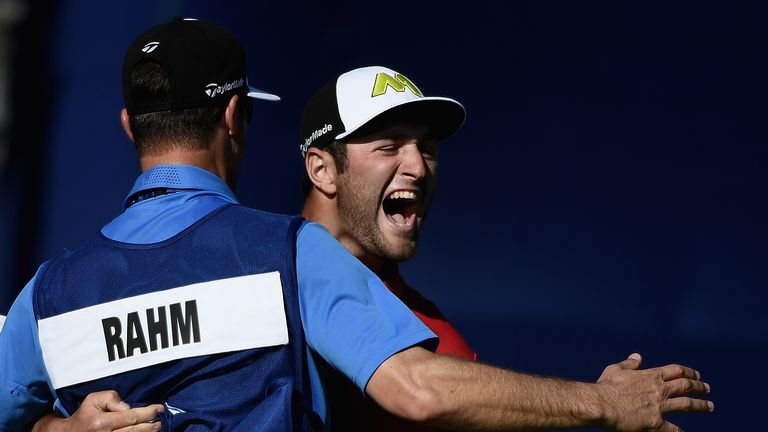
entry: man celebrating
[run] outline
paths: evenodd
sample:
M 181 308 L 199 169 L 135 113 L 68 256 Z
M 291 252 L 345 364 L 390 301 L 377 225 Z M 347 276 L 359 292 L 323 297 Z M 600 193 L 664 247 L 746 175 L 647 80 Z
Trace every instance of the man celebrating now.
M 464 122 L 464 109 L 458 102 L 446 98 L 424 97 L 416 86 L 402 74 L 382 67 L 368 67 L 349 72 L 319 89 L 305 107 L 300 127 L 301 150 L 304 155 L 307 175 L 304 181 L 305 202 L 302 216 L 325 226 L 342 244 L 381 278 L 392 292 L 408 306 L 440 338 L 436 352 L 476 360 L 476 355 L 434 304 L 404 282 L 398 271 L 398 263 L 410 259 L 415 253 L 421 225 L 429 207 L 436 177 L 438 141 L 454 133 Z M 333 417 L 332 424 L 336 430 L 423 430 L 428 429 L 389 415 L 338 374 L 329 374 L 328 391 L 331 405 L 343 407 L 344 412 Z
M 453 99 L 424 96 L 415 84 L 402 74 L 384 67 L 365 67 L 345 73 L 318 90 L 306 105 L 300 127 L 300 149 L 304 155 L 306 168 L 304 217 L 322 224 L 349 250 L 379 276 L 387 285 L 441 340 L 436 352 L 474 360 L 476 356 L 458 333 L 443 317 L 435 306 L 405 284 L 397 271 L 397 263 L 411 258 L 415 252 L 421 225 L 428 210 L 436 178 L 438 142 L 456 131 L 463 123 L 465 114 L 462 106 Z M 423 426 L 407 423 L 385 412 L 338 374 L 330 373 L 328 389 L 334 430 L 423 430 Z M 529 398 L 547 398 L 535 390 L 544 391 L 547 384 L 543 379 L 521 376 L 519 395 Z M 546 417 L 551 415 L 547 408 L 527 413 L 529 423 L 521 422 L 519 426 L 574 427 L 578 422 L 549 423 Z M 550 401 L 551 407 L 564 403 L 576 410 L 585 410 L 590 402 L 564 390 Z M 625 407 L 617 401 L 608 401 L 607 407 L 619 411 L 644 402 L 638 396 Z M 639 357 L 633 357 L 606 370 L 639 366 Z M 659 422 L 663 413 L 660 409 L 641 421 Z M 670 423 L 659 423 L 660 430 L 673 430 Z M 624 430 L 617 421 L 616 430 Z M 621 415 L 629 417 L 634 413 L 626 412 Z M 534 391 L 526 394 L 524 387 Z

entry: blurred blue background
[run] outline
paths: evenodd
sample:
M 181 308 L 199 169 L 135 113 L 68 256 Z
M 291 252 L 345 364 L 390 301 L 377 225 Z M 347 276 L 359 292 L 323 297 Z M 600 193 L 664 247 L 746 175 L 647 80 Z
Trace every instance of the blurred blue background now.
M 768 6 L 762 2 L 697 1 L 589 2 L 558 1 L 369 3 L 354 1 L 321 2 L 85 1 L 32 2 L 0 0 L 0 100 L 0 313 L 6 313 L 13 299 L 41 262 L 76 246 L 117 214 L 140 166 L 119 125 L 121 64 L 125 49 L 137 34 L 176 15 L 194 16 L 226 25 L 242 40 L 248 53 L 250 84 L 283 96 L 280 104 L 257 103 L 238 193 L 244 204 L 278 212 L 297 213 L 301 204 L 297 127 L 302 106 L 314 89 L 344 70 L 379 63 L 404 73 L 428 95 L 452 96 L 464 104 L 469 114 L 464 128 L 441 147 L 438 188 L 416 258 L 402 267 L 407 280 L 439 305 L 485 362 L 539 374 L 594 381 L 605 366 L 638 350 L 649 367 L 677 361 L 698 368 L 713 388 L 714 415 L 674 415 L 679 426 L 693 431 L 764 430 L 762 414 L 768 380 L 760 362 L 768 356 L 768 226 L 765 80 L 768 62 Z

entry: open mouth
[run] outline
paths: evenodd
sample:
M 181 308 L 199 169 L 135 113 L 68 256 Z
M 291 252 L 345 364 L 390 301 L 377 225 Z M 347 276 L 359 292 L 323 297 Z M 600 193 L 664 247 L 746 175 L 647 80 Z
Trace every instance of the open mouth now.
M 405 228 L 413 226 L 416 220 L 417 202 L 418 204 L 416 192 L 408 191 L 395 191 L 385 198 L 383 202 L 383 209 L 386 216 L 394 225 Z

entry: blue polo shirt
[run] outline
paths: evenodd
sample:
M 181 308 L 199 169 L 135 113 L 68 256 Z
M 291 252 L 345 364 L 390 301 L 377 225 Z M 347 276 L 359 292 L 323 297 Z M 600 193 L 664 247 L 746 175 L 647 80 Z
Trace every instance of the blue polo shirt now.
M 296 265 L 301 315 L 308 348 L 313 350 L 331 366 L 347 376 L 363 391 L 369 379 L 381 363 L 393 354 L 415 345 L 433 346 L 436 336 L 399 300 L 382 284 L 378 277 L 353 256 L 319 224 L 307 222 L 298 231 Z M 124 202 L 125 211 L 101 229 L 107 238 L 126 243 L 143 244 L 155 243 L 171 238 L 221 206 L 237 203 L 234 194 L 220 178 L 209 172 L 192 166 L 162 165 L 144 172 L 138 179 Z M 0 336 L 0 431 L 18 430 L 19 424 L 33 420 L 49 410 L 53 398 L 52 387 L 43 362 L 32 298 L 37 274 L 21 292 L 10 311 Z M 312 355 L 308 355 L 314 410 L 326 421 L 326 405 L 320 375 Z M 169 188 L 175 192 L 137 201 L 135 197 L 142 192 L 157 188 Z

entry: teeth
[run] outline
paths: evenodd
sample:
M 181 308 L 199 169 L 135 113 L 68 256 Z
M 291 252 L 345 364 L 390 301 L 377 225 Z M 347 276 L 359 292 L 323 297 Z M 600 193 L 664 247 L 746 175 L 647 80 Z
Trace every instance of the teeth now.
M 390 199 L 416 199 L 416 194 L 415 192 L 407 191 L 396 191 L 394 192 L 387 197 Z

